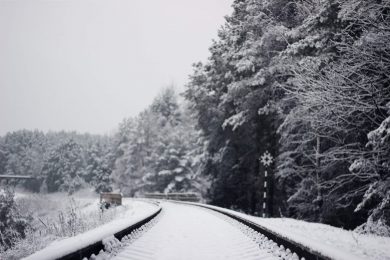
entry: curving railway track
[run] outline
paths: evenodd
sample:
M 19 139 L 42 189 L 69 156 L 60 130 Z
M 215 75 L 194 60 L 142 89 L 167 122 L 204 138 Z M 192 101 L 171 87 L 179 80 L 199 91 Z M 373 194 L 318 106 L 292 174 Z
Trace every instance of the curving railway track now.
M 152 260 L 157 259 L 161 260 L 204 259 L 235 259 L 240 260 L 253 259 L 286 259 L 290 260 L 328 259 L 308 249 L 269 232 L 254 224 L 222 209 L 206 205 L 177 202 L 161 201 L 160 210 L 135 224 L 115 234 L 112 238 L 73 252 L 59 259 L 80 259 L 103 260 L 107 259 L 120 260 Z
M 169 260 L 190 259 L 238 259 L 247 260 L 264 259 L 278 259 L 265 250 L 260 249 L 256 243 L 239 229 L 219 216 L 209 210 L 203 209 L 197 207 L 166 202 L 162 204 L 163 212 L 157 224 L 153 227 L 141 237 L 125 248 L 112 259 L 117 260 L 125 260 L 129 259 L 142 260 L 150 260 L 154 259 Z

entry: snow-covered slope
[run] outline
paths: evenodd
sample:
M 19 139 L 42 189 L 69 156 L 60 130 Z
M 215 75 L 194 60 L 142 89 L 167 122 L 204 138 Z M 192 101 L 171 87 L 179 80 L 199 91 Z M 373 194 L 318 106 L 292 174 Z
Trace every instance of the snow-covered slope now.
M 123 204 L 126 206 L 130 206 L 128 210 L 119 215 L 112 221 L 99 227 L 78 235 L 54 242 L 45 248 L 23 259 L 26 260 L 45 260 L 56 259 L 95 243 L 113 235 L 114 234 L 124 229 L 153 214 L 159 210 L 158 206 L 150 203 L 128 199 L 123 199 Z

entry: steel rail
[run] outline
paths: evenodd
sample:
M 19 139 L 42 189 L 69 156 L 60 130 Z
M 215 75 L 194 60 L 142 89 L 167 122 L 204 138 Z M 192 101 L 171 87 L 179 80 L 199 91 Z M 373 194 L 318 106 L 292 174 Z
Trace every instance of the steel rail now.
M 78 259 L 81 260 L 85 258 L 89 259 L 92 254 L 98 255 L 101 250 L 104 250 L 104 246 L 102 241 L 98 241 L 90 245 L 68 254 L 59 258 L 56 259 L 61 260 L 74 260 Z M 162 210 L 161 206 L 156 212 L 141 220 L 124 229 L 113 234 L 116 239 L 120 240 L 125 236 L 129 234 L 133 231 L 139 228 L 147 223 L 156 217 Z M 154 204 L 156 203 L 150 202 Z

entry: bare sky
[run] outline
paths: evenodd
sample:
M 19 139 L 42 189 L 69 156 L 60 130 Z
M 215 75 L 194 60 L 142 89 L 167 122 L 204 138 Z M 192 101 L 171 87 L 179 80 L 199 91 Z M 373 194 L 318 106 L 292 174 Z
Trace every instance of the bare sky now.
M 135 115 L 148 105 L 161 88 L 173 82 L 181 89 L 192 70 L 191 63 L 206 60 L 212 40 L 216 38 L 218 29 L 224 22 L 224 16 L 230 13 L 232 0 L 45 0 L 0 0 L 0 135 L 19 129 L 62 130 L 75 130 L 80 132 L 105 133 L 112 131 L 123 118 Z

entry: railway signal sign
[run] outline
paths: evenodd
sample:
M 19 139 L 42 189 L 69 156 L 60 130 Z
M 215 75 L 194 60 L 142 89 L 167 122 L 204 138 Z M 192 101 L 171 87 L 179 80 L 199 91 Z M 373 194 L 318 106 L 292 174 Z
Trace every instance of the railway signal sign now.
M 266 217 L 267 205 L 267 190 L 268 190 L 267 186 L 269 186 L 268 181 L 268 174 L 267 169 L 272 163 L 274 159 L 272 155 L 267 151 L 259 158 L 259 159 L 262 164 L 264 165 L 265 169 L 264 173 L 263 194 L 262 216 L 262 217 Z

